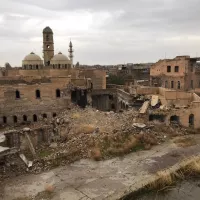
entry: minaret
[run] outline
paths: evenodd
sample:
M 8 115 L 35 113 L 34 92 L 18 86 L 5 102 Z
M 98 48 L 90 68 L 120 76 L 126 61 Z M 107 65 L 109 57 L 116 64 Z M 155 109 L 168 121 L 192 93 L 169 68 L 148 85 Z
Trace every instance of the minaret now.
M 71 61 L 71 68 L 73 68 L 73 56 L 74 58 L 73 54 L 74 50 L 73 52 L 73 46 L 71 41 L 70 39 L 69 47 L 69 51 L 68 49 L 69 55 L 69 57 Z
M 51 28 L 50 27 L 46 27 L 45 29 L 44 27 L 43 34 L 43 52 L 44 64 L 45 66 L 49 66 L 50 64 L 50 60 L 53 58 L 54 54 L 54 47 L 53 32 Z

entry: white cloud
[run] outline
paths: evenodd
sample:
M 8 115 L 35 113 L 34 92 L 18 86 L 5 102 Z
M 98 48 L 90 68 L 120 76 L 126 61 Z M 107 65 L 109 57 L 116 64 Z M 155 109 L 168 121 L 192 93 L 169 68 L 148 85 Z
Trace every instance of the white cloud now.
M 200 9 L 198 0 L 142 0 L 138 1 L 128 0 L 86 0 L 82 1 L 78 0 L 16 0 L 0 1 L 0 40 L 2 48 L 0 50 L 0 65 L 4 65 L 5 62 L 10 62 L 13 66 L 18 65 L 19 67 L 24 56 L 32 51 L 42 56 L 42 31 L 44 27 L 49 26 L 53 29 L 55 46 L 55 52 L 61 51 L 67 55 L 70 37 L 74 45 L 75 55 L 75 62 L 79 61 L 86 64 L 114 64 L 126 62 L 140 62 L 155 61 L 161 58 L 166 54 L 170 57 L 174 57 L 177 55 L 186 54 L 195 55 L 199 52 L 200 40 L 200 29 L 198 25 L 200 18 Z

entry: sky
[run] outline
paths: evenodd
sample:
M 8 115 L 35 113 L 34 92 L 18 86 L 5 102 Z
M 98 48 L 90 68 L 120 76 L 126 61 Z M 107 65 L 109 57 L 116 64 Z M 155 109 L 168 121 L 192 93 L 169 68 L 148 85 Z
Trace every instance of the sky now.
M 46 26 L 50 26 L 54 33 L 54 38 L 55 54 L 60 51 L 64 54 L 68 55 L 69 42 L 71 38 L 74 48 L 74 63 L 86 64 L 90 65 L 97 64 L 107 65 L 114 64 L 152 62 L 158 61 L 159 59 L 170 58 L 180 55 L 200 56 L 200 11 L 199 0 L 116 0 L 0 0 L 0 66 L 4 66 L 5 62 L 9 62 L 13 66 L 20 66 L 24 57 L 32 51 L 42 57 L 42 31 Z

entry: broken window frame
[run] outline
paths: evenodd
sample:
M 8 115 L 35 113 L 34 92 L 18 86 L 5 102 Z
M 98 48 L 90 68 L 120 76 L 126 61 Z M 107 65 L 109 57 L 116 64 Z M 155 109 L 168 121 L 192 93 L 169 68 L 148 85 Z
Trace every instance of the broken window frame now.
M 171 66 L 167 66 L 167 73 L 170 73 L 171 71 Z

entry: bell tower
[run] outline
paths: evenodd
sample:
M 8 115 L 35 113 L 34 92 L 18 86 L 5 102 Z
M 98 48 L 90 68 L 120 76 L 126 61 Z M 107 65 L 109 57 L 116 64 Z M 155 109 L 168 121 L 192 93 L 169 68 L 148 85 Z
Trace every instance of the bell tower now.
M 49 27 L 47 27 L 43 29 L 43 52 L 44 64 L 45 66 L 49 66 L 50 64 L 50 60 L 53 58 L 54 54 L 54 47 L 53 32 L 51 28 Z

